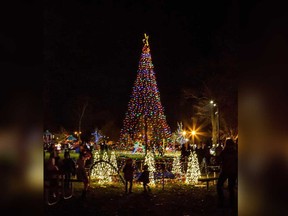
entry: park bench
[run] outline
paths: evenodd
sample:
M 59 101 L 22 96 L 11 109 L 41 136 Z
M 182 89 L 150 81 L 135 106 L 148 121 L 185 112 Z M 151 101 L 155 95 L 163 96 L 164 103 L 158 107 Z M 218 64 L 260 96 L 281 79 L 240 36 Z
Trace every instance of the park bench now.
M 212 182 L 213 182 L 219 179 L 218 178 L 217 176 L 204 176 L 199 178 L 198 177 L 198 182 L 206 182 L 206 187 L 208 191 L 209 188 L 209 183 Z
M 44 178 L 44 192 L 45 200 L 46 204 L 51 205 L 53 205 L 59 202 L 61 198 L 65 199 L 69 199 L 73 196 L 74 192 L 74 183 L 82 183 L 82 180 L 77 179 L 77 177 L 76 176 L 72 176 L 70 179 L 66 180 L 65 179 L 64 175 L 62 173 L 58 173 L 57 179 L 57 183 L 56 187 L 53 187 L 51 184 L 51 179 L 47 177 Z M 89 178 L 89 183 L 90 181 L 90 171 L 88 167 L 87 170 L 86 168 Z M 66 189 L 65 187 L 65 183 L 68 183 L 68 187 Z M 54 195 L 53 192 L 55 192 L 56 197 L 52 196 Z M 54 189 L 55 189 L 55 191 L 51 191 Z
M 208 172 L 219 172 L 220 170 L 220 166 L 218 165 L 207 165 L 207 168 Z
M 83 181 L 82 180 L 77 178 L 76 176 L 77 175 L 73 176 L 69 179 L 65 181 L 64 175 L 63 177 L 62 175 L 62 182 L 63 188 L 62 186 L 63 193 L 63 197 L 64 199 L 68 199 L 72 197 L 74 193 L 74 183 L 83 183 Z M 88 176 L 89 182 L 89 186 L 90 184 L 90 167 L 86 167 L 88 168 L 85 168 Z M 67 182 L 69 187 L 67 188 L 65 188 L 65 183 L 66 182 Z M 66 189 L 70 190 L 68 194 L 65 191 L 65 189 Z
M 62 194 L 63 190 L 62 192 L 63 187 L 62 180 L 62 175 L 59 173 L 57 176 L 57 178 L 53 178 L 53 179 L 48 177 L 44 177 L 44 197 L 46 204 L 51 205 L 53 205 L 59 202 L 60 198 L 60 194 Z M 52 180 L 56 180 L 55 185 L 52 185 Z

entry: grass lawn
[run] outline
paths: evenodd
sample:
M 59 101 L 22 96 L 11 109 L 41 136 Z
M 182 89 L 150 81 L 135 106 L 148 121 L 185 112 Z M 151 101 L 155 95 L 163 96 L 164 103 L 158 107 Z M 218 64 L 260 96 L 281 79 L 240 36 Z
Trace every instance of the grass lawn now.
M 137 153 L 133 154 L 129 151 L 115 151 L 116 157 L 119 158 L 131 158 L 134 160 L 144 160 L 145 156 L 144 153 Z M 162 157 L 158 155 L 155 156 L 155 160 L 163 160 L 161 159 L 167 160 L 171 160 L 176 156 L 180 156 L 180 152 L 177 152 L 173 154 L 172 153 L 168 154 L 166 154 Z M 70 151 L 70 157 L 76 161 L 78 159 L 79 155 L 80 154 L 73 151 Z M 45 152 L 45 160 L 47 160 L 49 158 L 50 154 L 49 152 Z M 61 160 L 62 159 L 64 158 L 64 152 L 60 152 L 59 155 Z M 109 154 L 108 155 L 112 152 L 111 151 L 107 153 Z
M 78 159 L 79 155 L 79 153 L 76 153 L 72 151 L 70 151 L 70 157 L 74 160 L 76 161 Z M 45 158 L 43 159 L 48 160 L 49 159 L 50 153 L 49 152 L 45 152 Z M 64 152 L 60 152 L 59 155 L 60 159 L 64 159 Z
M 73 197 L 67 200 L 62 199 L 56 204 L 52 206 L 45 205 L 45 215 L 57 216 L 58 215 L 104 215 L 108 216 L 123 215 L 133 215 L 142 216 L 140 215 L 159 216 L 176 216 L 180 215 L 207 216 L 216 215 L 214 216 L 227 215 L 232 216 L 237 215 L 237 207 L 232 208 L 228 207 L 228 199 L 225 207 L 221 209 L 217 207 L 217 195 L 215 182 L 206 189 L 206 183 L 199 182 L 195 185 L 185 184 L 183 180 L 172 180 L 166 179 L 164 182 L 159 179 L 154 186 L 151 186 L 151 193 L 143 193 L 143 187 L 140 182 L 134 181 L 133 186 L 133 194 L 125 194 L 124 184 L 120 181 L 112 183 L 100 184 L 92 180 L 85 200 L 81 199 L 81 195 L 83 187 L 82 181 L 74 183 L 74 190 Z M 118 160 L 129 157 L 139 162 L 144 159 L 144 154 L 131 154 L 131 152 L 127 152 L 115 151 Z M 156 157 L 156 161 L 162 159 L 172 159 L 174 155 L 166 155 L 163 157 Z M 71 152 L 71 157 L 77 159 L 80 154 Z M 49 153 L 45 153 L 45 158 L 49 159 Z M 225 195 L 228 198 L 228 191 L 226 186 Z M 60 153 L 60 158 L 63 158 L 63 153 Z

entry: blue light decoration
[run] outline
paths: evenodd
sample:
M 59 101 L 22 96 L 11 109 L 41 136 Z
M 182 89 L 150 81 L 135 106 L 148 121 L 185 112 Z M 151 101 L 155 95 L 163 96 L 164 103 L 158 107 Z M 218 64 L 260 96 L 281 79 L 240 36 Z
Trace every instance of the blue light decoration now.
M 102 135 L 100 130 L 96 128 L 95 130 L 96 131 L 90 134 L 94 136 L 94 140 L 95 144 L 99 144 L 97 143 L 99 142 L 102 137 L 103 139 L 103 135 Z

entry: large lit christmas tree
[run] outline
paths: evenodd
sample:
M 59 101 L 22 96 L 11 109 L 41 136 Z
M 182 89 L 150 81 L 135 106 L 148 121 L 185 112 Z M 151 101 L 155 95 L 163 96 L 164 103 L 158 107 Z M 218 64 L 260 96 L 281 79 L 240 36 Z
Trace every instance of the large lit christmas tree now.
M 154 72 L 148 39 L 150 37 L 144 34 L 145 38 L 143 40 L 144 45 L 143 46 L 138 68 L 137 77 L 134 84 L 132 94 L 128 106 L 128 110 L 126 113 L 123 123 L 123 127 L 120 132 L 120 143 L 130 147 L 136 140 L 139 141 L 146 146 L 145 150 L 150 149 L 154 145 L 158 146 L 168 142 L 171 136 L 171 130 L 167 123 L 163 108 L 160 99 L 160 93 L 157 86 L 155 73 Z

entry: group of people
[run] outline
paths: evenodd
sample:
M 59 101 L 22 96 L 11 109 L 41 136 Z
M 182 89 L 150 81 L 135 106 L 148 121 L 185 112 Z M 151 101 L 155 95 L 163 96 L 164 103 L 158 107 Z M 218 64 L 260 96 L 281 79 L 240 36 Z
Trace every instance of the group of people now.
M 132 193 L 133 182 L 134 176 L 135 168 L 133 164 L 133 160 L 130 158 L 129 157 L 126 161 L 124 166 L 123 169 L 125 184 L 125 193 Z M 143 188 L 145 193 L 148 191 L 150 191 L 149 182 L 150 182 L 149 177 L 149 171 L 148 169 L 149 167 L 146 163 L 143 168 L 143 170 L 137 180 L 138 181 L 143 183 Z
M 226 181 L 228 181 L 229 199 L 229 205 L 233 207 L 236 203 L 235 198 L 235 187 L 237 183 L 238 175 L 237 176 L 238 170 L 238 158 L 237 143 L 231 138 L 227 138 L 223 149 L 219 144 L 216 148 L 215 151 L 216 162 L 220 167 L 220 171 L 217 183 L 217 187 L 218 203 L 219 207 L 223 207 L 225 198 L 223 188 Z M 208 149 L 204 143 L 199 143 L 197 148 L 193 149 L 188 145 L 183 144 L 181 150 L 182 161 L 185 165 L 185 159 L 190 156 L 191 151 L 196 151 L 200 168 L 202 174 L 205 166 L 208 162 L 211 156 Z
M 182 144 L 181 149 L 181 161 L 183 166 L 182 167 L 182 171 L 186 173 L 187 169 L 188 158 L 193 151 L 195 151 L 197 155 L 199 165 L 201 173 L 204 174 L 208 173 L 207 172 L 207 166 L 209 162 L 211 156 L 209 152 L 209 150 L 204 142 L 200 142 L 195 148 L 188 143 L 186 143 Z
M 60 159 L 59 155 L 53 151 L 50 152 L 50 156 L 48 160 L 44 165 L 44 175 L 45 179 L 49 180 L 52 193 L 55 198 L 58 191 L 59 177 L 61 174 L 64 178 L 64 190 L 67 190 L 69 187 L 69 182 L 72 176 L 76 176 L 78 180 L 83 182 L 82 198 L 85 198 L 89 185 L 89 178 L 87 173 L 86 168 L 89 164 L 89 162 L 92 158 L 92 154 L 84 148 L 79 152 L 79 158 L 75 161 L 71 158 L 69 150 L 64 152 L 64 158 Z
M 56 151 L 51 151 L 49 160 L 45 165 L 45 178 L 49 178 L 51 180 L 50 185 L 56 189 L 54 190 L 52 189 L 55 194 L 57 186 L 57 175 L 61 174 L 64 175 L 65 182 L 64 183 L 64 188 L 68 187 L 70 176 L 76 175 L 79 180 L 83 181 L 83 188 L 82 197 L 85 198 L 89 185 L 89 179 L 87 174 L 86 169 L 88 162 L 92 157 L 92 155 L 88 150 L 82 149 L 76 162 L 70 157 L 69 151 L 64 152 L 64 159 L 61 160 L 59 156 Z M 235 205 L 235 187 L 237 183 L 238 175 L 238 153 L 236 144 L 233 139 L 230 138 L 225 141 L 224 147 L 218 154 L 217 160 L 220 166 L 220 171 L 217 183 L 217 190 L 219 205 L 220 207 L 224 205 L 224 195 L 223 188 L 224 184 L 228 179 L 229 199 L 229 205 Z M 132 159 L 128 158 L 125 163 L 122 170 L 124 174 L 125 186 L 125 193 L 132 193 L 134 174 L 136 170 Z M 137 180 L 138 181 L 143 183 L 144 192 L 150 191 L 149 182 L 149 173 L 148 166 L 149 165 L 145 164 L 141 173 Z M 202 155 L 203 157 L 201 158 L 201 153 L 199 153 L 200 147 L 199 145 L 198 153 L 198 157 L 201 162 L 205 156 L 205 154 Z

